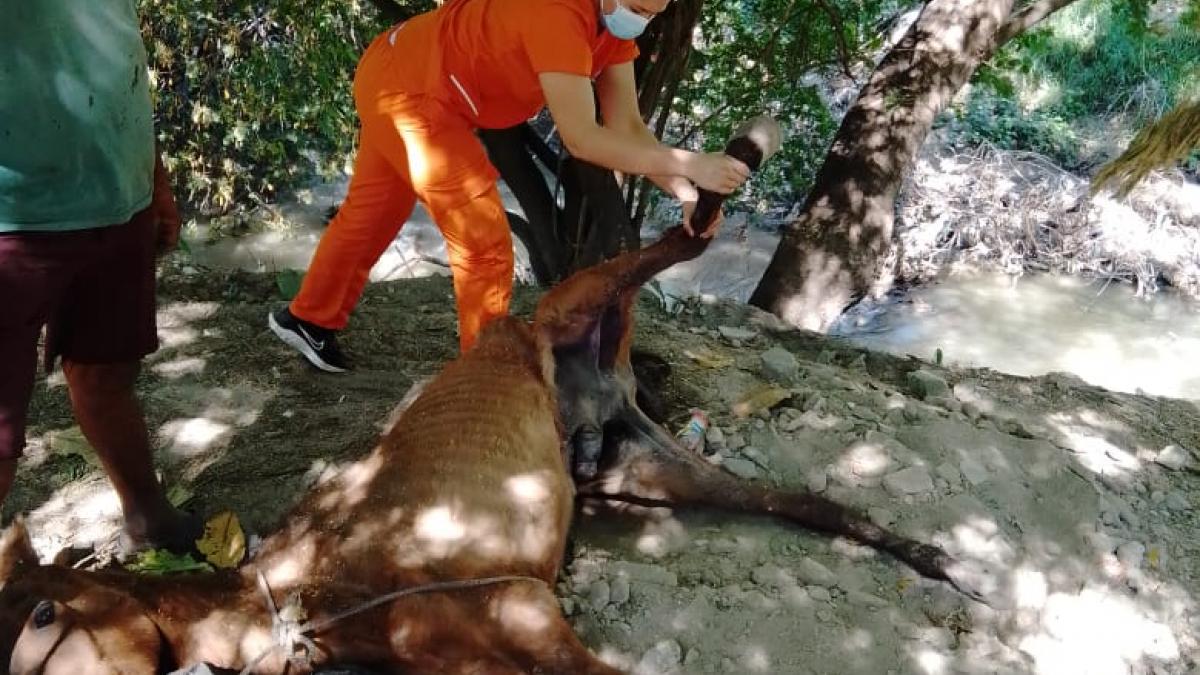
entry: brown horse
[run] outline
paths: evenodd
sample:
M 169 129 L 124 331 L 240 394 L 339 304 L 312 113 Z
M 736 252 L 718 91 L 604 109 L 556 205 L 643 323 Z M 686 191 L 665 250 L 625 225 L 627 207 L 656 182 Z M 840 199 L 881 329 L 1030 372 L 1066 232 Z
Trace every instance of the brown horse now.
M 326 664 L 358 664 L 389 673 L 512 675 L 523 673 L 615 675 L 619 672 L 593 656 L 574 635 L 552 593 L 577 498 L 665 505 L 702 505 L 778 516 L 810 528 L 850 537 L 890 553 L 930 578 L 951 579 L 954 563 L 943 550 L 886 532 L 856 513 L 816 495 L 778 491 L 738 479 L 688 452 L 637 408 L 630 360 L 632 307 L 637 290 L 658 271 L 702 253 L 708 241 L 674 229 L 653 245 L 580 272 L 542 298 L 531 325 L 509 317 L 487 327 L 474 349 L 448 365 L 409 406 L 370 454 L 310 491 L 253 559 L 234 572 L 150 578 L 119 570 L 88 572 L 38 564 L 20 521 L 0 536 L 0 658 L 14 674 L 157 673 L 198 663 L 247 673 L 309 672 Z M 773 122 L 761 119 L 741 130 L 726 150 L 755 167 L 778 143 Z M 693 222 L 710 223 L 722 200 L 706 193 Z

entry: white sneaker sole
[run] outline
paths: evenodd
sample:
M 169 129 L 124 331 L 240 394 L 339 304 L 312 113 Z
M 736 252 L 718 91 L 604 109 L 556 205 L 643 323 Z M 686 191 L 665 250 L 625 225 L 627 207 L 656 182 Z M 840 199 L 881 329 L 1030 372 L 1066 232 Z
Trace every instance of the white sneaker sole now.
M 273 312 L 268 312 L 268 325 L 272 332 L 282 341 L 298 351 L 314 366 L 326 372 L 337 373 L 345 373 L 347 369 L 337 367 L 324 361 L 319 355 L 303 338 L 292 331 L 284 328 L 278 324 L 274 318 Z

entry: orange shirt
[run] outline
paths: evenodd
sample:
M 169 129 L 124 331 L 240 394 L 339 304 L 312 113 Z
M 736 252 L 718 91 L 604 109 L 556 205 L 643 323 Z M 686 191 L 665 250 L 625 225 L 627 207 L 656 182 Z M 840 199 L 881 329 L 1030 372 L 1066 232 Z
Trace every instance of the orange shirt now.
M 633 60 L 638 54 L 635 42 L 614 38 L 601 24 L 596 0 L 451 0 L 436 11 L 408 22 L 435 32 L 434 49 L 440 50 L 441 62 L 434 90 L 480 128 L 507 128 L 531 118 L 546 103 L 537 75 L 546 72 L 561 72 L 593 78 L 609 66 Z

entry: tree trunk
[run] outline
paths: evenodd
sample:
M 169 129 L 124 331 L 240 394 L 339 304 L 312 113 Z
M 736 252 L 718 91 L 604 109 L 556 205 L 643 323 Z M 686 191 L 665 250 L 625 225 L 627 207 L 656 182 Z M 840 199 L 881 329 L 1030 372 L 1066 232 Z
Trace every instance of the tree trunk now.
M 772 312 L 797 327 L 825 331 L 852 302 L 891 283 L 888 257 L 891 251 L 895 201 L 903 179 L 937 115 L 997 47 L 1072 0 L 1040 0 L 1011 16 L 1014 0 L 931 0 L 898 44 L 881 61 L 842 122 L 798 219 L 790 224 L 749 303 Z

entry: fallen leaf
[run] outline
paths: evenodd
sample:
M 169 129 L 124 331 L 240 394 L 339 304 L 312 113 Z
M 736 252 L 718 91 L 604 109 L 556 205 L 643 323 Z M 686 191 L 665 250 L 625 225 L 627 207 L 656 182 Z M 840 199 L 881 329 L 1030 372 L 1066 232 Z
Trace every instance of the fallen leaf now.
M 194 492 L 190 489 L 182 485 L 174 485 L 167 490 L 167 498 L 170 504 L 178 508 L 188 501 L 194 496 Z
M 223 511 L 213 516 L 206 522 L 203 536 L 196 541 L 197 550 L 204 554 L 209 563 L 219 568 L 226 569 L 236 567 L 246 555 L 246 538 L 236 515 L 231 511 Z
M 100 467 L 99 458 L 77 425 L 66 429 L 51 432 L 48 445 L 52 453 L 64 456 L 77 455 L 83 458 L 90 465 L 94 467 Z
M 732 407 L 733 414 L 740 418 L 748 417 L 762 410 L 769 410 L 792 396 L 791 390 L 774 385 L 765 385 L 752 391 Z

